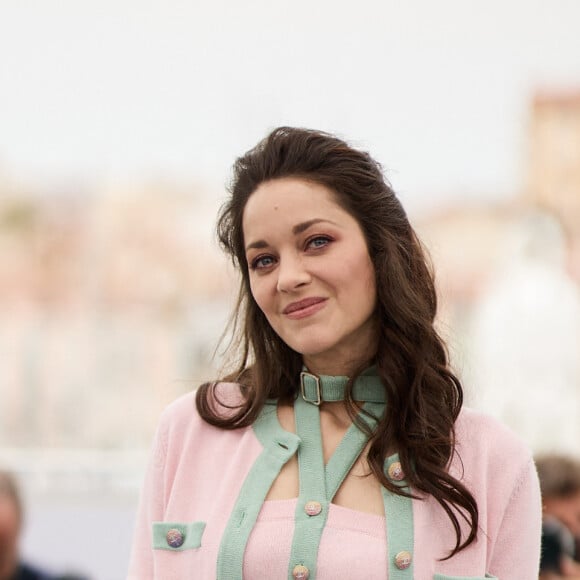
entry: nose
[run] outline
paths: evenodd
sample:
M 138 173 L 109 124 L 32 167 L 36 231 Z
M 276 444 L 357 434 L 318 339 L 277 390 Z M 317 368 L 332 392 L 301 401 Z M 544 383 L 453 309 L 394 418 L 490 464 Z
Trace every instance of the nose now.
M 279 262 L 277 270 L 278 275 L 277 288 L 278 292 L 291 292 L 300 287 L 307 284 L 311 281 L 311 276 L 300 257 L 293 255 L 287 255 L 279 258 Z

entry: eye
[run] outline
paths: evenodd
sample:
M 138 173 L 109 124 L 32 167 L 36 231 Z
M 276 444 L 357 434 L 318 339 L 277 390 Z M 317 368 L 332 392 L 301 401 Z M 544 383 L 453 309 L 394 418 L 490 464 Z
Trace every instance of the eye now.
M 273 257 L 269 255 L 260 255 L 255 258 L 251 261 L 249 265 L 252 270 L 259 270 L 268 268 L 273 265 L 275 261 Z
M 333 240 L 327 236 L 322 235 L 318 235 L 311 238 L 307 241 L 306 247 L 313 249 L 318 249 L 326 246 Z

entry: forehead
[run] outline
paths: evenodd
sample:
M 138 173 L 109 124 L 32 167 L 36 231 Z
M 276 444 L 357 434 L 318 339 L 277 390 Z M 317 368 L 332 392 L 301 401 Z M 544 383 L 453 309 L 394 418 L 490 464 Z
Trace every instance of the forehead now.
M 342 222 L 355 221 L 338 202 L 337 195 L 330 189 L 320 184 L 297 178 L 282 178 L 262 183 L 249 198 L 244 209 L 242 224 L 245 237 L 252 234 L 269 230 L 273 231 L 292 227 L 298 223 L 315 218 Z

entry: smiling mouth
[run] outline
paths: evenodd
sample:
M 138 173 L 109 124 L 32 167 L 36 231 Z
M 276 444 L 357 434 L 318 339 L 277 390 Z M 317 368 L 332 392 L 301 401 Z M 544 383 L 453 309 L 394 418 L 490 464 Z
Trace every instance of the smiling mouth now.
M 292 319 L 298 319 L 307 317 L 319 311 L 325 306 L 326 298 L 309 298 L 292 303 L 283 310 L 283 314 Z

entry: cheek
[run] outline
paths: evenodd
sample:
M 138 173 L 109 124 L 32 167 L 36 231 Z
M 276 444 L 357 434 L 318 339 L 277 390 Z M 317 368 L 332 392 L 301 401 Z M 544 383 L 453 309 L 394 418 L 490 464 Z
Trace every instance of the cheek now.
M 266 285 L 262 279 L 256 278 L 254 279 L 250 279 L 250 290 L 253 298 L 256 303 L 260 309 L 267 315 L 269 309 L 268 300 L 268 294 L 267 290 Z
M 373 307 L 376 303 L 377 296 L 376 287 L 376 277 L 374 267 L 371 261 L 367 257 L 367 261 L 358 273 L 360 282 L 360 293 L 365 296 L 368 302 L 373 304 Z
M 361 267 L 361 277 L 365 282 L 367 287 L 374 290 L 376 285 L 376 276 L 374 266 L 371 260 L 367 257 L 367 261 L 362 263 L 365 265 Z

